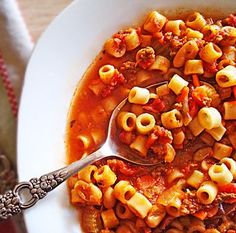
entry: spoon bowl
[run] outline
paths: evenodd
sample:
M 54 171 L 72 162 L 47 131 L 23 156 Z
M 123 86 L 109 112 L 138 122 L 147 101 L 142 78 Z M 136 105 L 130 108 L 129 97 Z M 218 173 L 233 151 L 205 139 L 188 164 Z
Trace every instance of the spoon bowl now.
M 144 166 L 158 166 L 163 165 L 164 161 L 159 161 L 154 163 L 150 163 L 147 158 L 141 157 L 136 151 L 126 148 L 122 146 L 122 148 L 118 145 L 114 139 L 114 135 L 116 135 L 117 130 L 116 121 L 117 115 L 127 102 L 127 98 L 126 98 L 120 102 L 114 110 L 110 118 L 108 126 L 107 137 L 104 144 L 100 148 L 84 158 L 80 160 L 74 162 L 67 166 L 57 170 L 41 176 L 40 178 L 33 178 L 26 182 L 21 182 L 16 185 L 13 190 L 9 190 L 4 194 L 0 196 L 0 220 L 4 220 L 14 215 L 19 213 L 23 210 L 31 207 L 36 204 L 38 200 L 44 198 L 47 194 L 49 192 L 56 188 L 60 184 L 76 173 L 81 170 L 85 167 L 93 163 L 103 159 L 109 158 L 113 158 L 120 159 L 135 165 Z M 145 87 L 148 89 L 154 88 L 161 85 L 168 83 L 166 82 L 161 82 Z

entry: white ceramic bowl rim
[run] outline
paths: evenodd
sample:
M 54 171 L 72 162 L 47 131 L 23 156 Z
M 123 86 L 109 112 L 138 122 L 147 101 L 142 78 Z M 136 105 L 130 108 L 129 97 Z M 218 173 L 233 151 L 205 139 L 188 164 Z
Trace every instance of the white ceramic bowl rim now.
M 71 99 L 78 82 L 87 68 L 101 49 L 104 41 L 117 31 L 122 28 L 135 25 L 143 19 L 147 12 L 153 9 L 162 10 L 167 13 L 179 11 L 183 8 L 195 10 L 216 8 L 224 11 L 226 14 L 236 10 L 236 5 L 234 1 L 228 0 L 200 0 L 196 1 L 182 0 L 167 0 L 163 1 L 151 0 L 147 1 L 141 0 L 101 0 L 97 1 L 91 0 L 76 0 L 53 21 L 37 43 L 27 69 L 24 85 L 19 114 L 18 135 L 18 171 L 20 180 L 28 180 L 33 177 L 38 177 L 43 174 L 65 165 L 66 161 L 64 140 L 67 115 Z M 61 187 L 51 193 L 34 208 L 25 212 L 25 217 L 27 226 L 29 233 L 47 233 L 52 232 L 63 233 L 68 232 L 72 233 L 80 231 L 79 223 L 77 215 L 69 203 L 65 183 Z

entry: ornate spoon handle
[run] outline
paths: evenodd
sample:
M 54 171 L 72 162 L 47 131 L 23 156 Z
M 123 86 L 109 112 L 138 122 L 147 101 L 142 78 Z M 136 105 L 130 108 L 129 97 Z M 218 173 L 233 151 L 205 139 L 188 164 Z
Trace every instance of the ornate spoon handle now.
M 13 190 L 9 190 L 5 193 L 0 196 L 0 221 L 5 220 L 10 217 L 21 212 L 23 210 L 31 207 L 37 203 L 38 201 L 46 196 L 48 192 L 52 191 L 55 188 L 77 172 L 86 166 L 102 158 L 103 155 L 99 150 L 81 160 L 75 162 L 67 166 L 60 169 L 41 176 L 40 178 L 33 178 L 26 182 L 21 182 L 16 185 Z

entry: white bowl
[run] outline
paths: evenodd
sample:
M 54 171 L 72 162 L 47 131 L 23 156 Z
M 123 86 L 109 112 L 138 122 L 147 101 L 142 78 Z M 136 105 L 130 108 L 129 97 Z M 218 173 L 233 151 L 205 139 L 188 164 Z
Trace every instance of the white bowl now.
M 77 0 L 72 3 L 48 28 L 39 41 L 34 51 L 29 63 L 26 74 L 19 115 L 18 140 L 18 166 L 19 178 L 21 181 L 28 180 L 33 177 L 39 177 L 43 174 L 61 167 L 65 165 L 66 160 L 64 140 L 67 115 L 71 99 L 78 82 L 96 55 L 102 48 L 103 42 L 115 32 L 122 28 L 136 24 L 142 21 L 149 10 L 156 9 L 166 10 L 167 13 L 179 11 L 185 8 L 193 10 L 199 10 L 204 9 L 208 11 L 213 8 L 225 12 L 225 14 L 231 13 L 236 11 L 236 5 L 234 0 L 200 0 L 196 1 L 182 0 L 165 0 L 161 1 L 153 0 L 101 0 L 97 1 L 91 0 Z M 78 217 L 76 213 L 69 203 L 66 187 L 66 184 L 62 184 L 59 188 L 51 193 L 43 200 L 31 209 L 25 212 L 25 219 L 29 233 L 49 233 L 53 232 L 62 233 L 68 232 L 72 233 L 77 232 L 81 232 Z

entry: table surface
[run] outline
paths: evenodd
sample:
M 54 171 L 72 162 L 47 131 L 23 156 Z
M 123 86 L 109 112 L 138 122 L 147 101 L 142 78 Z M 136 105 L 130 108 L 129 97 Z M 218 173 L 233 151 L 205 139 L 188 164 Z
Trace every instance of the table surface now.
M 67 6 L 73 1 L 71 0 L 17 0 L 20 9 L 23 17 L 25 21 L 32 39 L 36 42 L 42 33 L 53 19 Z

